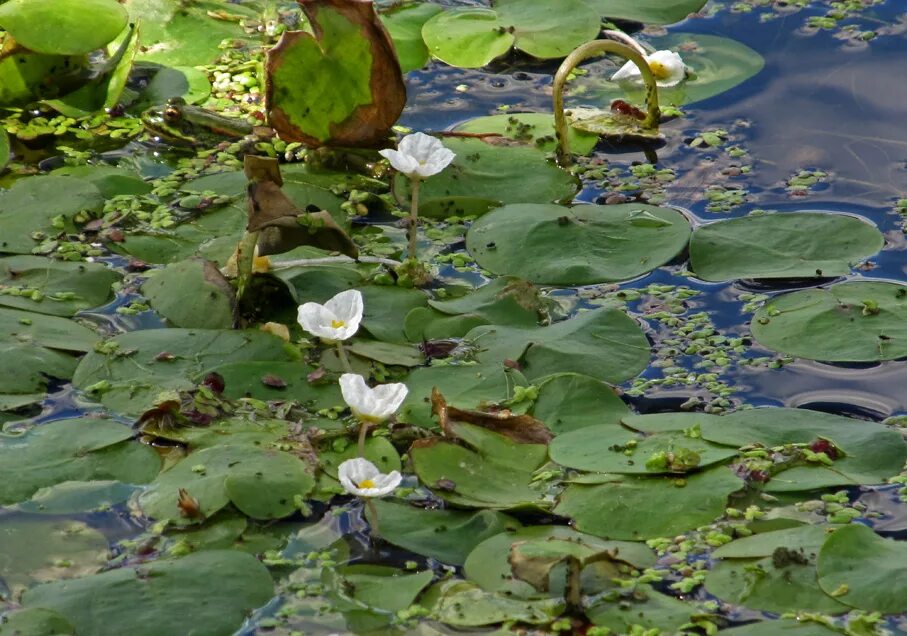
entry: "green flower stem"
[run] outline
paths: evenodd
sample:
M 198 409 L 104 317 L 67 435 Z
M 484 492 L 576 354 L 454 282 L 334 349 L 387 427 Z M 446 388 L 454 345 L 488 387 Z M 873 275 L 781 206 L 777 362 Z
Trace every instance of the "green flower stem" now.
M 419 192 L 421 181 L 420 177 L 411 177 L 411 203 L 409 219 L 408 236 L 408 260 L 416 260 L 417 254 L 418 207 L 419 203 Z
M 582 61 L 602 53 L 614 53 L 632 61 L 639 69 L 646 87 L 646 96 L 647 114 L 641 125 L 643 128 L 657 130 L 660 119 L 660 113 L 656 81 L 647 62 L 639 52 L 631 47 L 612 40 L 595 40 L 582 45 L 574 50 L 561 64 L 555 76 L 553 87 L 553 107 L 558 145 L 557 158 L 563 164 L 568 166 L 571 162 L 568 134 L 568 124 L 564 107 L 564 92 L 568 76 Z
M 365 503 L 371 516 L 371 534 L 373 538 L 377 538 L 380 536 L 380 532 L 377 509 L 374 505 L 372 498 L 364 498 Z
M 343 370 L 348 373 L 352 373 L 352 368 L 348 357 L 344 347 L 343 342 L 338 340 L 335 344 L 337 351 L 338 357 L 340 360 Z
M 241 299 L 244 293 L 246 287 L 251 279 L 254 259 L 255 249 L 258 239 L 258 232 L 245 232 L 237 246 L 236 253 L 237 279 L 237 299 Z
M 364 420 L 360 420 L 360 426 L 358 438 L 358 453 L 360 457 L 365 458 L 365 442 L 367 433 L 369 426 L 369 422 Z

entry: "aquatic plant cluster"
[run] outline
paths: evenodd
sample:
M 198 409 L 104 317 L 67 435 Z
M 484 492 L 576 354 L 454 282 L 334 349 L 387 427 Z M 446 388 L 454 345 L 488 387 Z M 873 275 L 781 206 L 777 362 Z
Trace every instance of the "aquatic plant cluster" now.
M 882 0 L 707 3 L 703 0 L 493 0 L 478 2 L 328 0 L 0 0 L 0 635 L 105 634 L 580 634 L 881 635 L 907 629 L 907 548 L 888 509 L 907 497 L 905 415 L 748 400 L 748 382 L 814 366 L 845 376 L 869 367 L 902 374 L 907 356 L 907 283 L 873 271 L 899 250 L 906 205 L 902 193 L 885 201 L 892 221 L 799 205 L 840 178 L 832 168 L 806 162 L 776 185 L 788 205 L 759 210 L 746 179 L 767 165 L 751 149 L 750 119 L 700 122 L 693 105 L 751 87 L 765 60 L 748 45 L 695 26 L 713 16 L 757 16 L 752 25 L 802 13 L 802 37 L 829 32 L 855 55 L 904 29 L 875 15 Z M 495 102 L 476 87 L 513 84 L 523 106 Z M 423 113 L 445 110 L 479 115 L 453 125 Z M 749 324 L 728 326 L 717 305 L 729 305 Z

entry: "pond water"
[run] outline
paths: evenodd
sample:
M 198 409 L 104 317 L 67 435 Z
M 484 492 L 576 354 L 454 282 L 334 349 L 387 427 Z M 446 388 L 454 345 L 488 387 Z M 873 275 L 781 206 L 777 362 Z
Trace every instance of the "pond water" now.
M 104 302 L 68 313 L 96 336 L 84 346 L 30 342 L 52 355 L 85 354 L 81 362 L 45 362 L 38 397 L 15 399 L 34 390 L 0 390 L 0 479 L 25 485 L 0 490 L 0 604 L 0 613 L 28 618 L 0 634 L 88 633 L 82 603 L 113 622 L 104 633 L 198 634 L 710 633 L 907 634 L 907 505 L 896 477 L 903 468 L 901 433 L 907 425 L 907 364 L 902 355 L 824 362 L 828 355 L 790 354 L 768 334 L 755 340 L 752 321 L 776 319 L 775 297 L 848 281 L 907 283 L 907 143 L 900 105 L 906 102 L 907 8 L 897 0 L 771 1 L 709 2 L 699 14 L 666 27 L 617 23 L 645 42 L 676 33 L 727 37 L 765 58 L 762 69 L 722 93 L 684 105 L 660 126 L 665 140 L 653 147 L 603 141 L 576 162 L 576 203 L 654 205 L 677 209 L 695 230 L 718 220 L 816 212 L 863 219 L 879 229 L 885 245 L 851 261 L 847 275 L 821 278 L 696 277 L 685 246 L 651 272 L 589 284 L 539 285 L 532 320 L 484 318 L 465 327 L 461 314 L 487 311 L 472 289 L 501 282 L 464 233 L 474 216 L 426 222 L 418 247 L 437 273 L 419 300 L 385 284 L 389 272 L 345 265 L 287 268 L 256 276 L 240 307 L 245 327 L 271 321 L 291 326 L 293 344 L 307 337 L 295 324 L 296 304 L 326 299 L 346 287 L 366 289 L 365 345 L 350 344 L 355 370 L 378 382 L 404 382 L 411 393 L 390 433 L 372 438 L 366 455 L 385 470 L 403 469 L 403 488 L 378 506 L 378 527 L 361 500 L 345 495 L 336 478 L 339 461 L 355 456 L 356 426 L 332 382 L 343 368 L 330 347 L 292 346 L 257 333 L 247 341 L 197 343 L 190 332 L 212 327 L 222 306 L 197 272 L 169 278 L 163 294 L 145 283 L 197 253 L 223 266 L 245 225 L 245 179 L 192 181 L 243 168 L 232 146 L 204 157 L 207 146 L 175 147 L 140 132 L 139 110 L 126 110 L 122 142 L 101 133 L 13 140 L 13 159 L 0 184 L 11 189 L 61 166 L 118 166 L 153 184 L 155 191 L 132 191 L 141 224 L 126 224 L 123 198 L 78 221 L 61 220 L 56 245 L 34 253 L 61 258 L 63 242 L 86 246 L 81 255 L 118 273 Z M 440 132 L 487 115 L 551 111 L 553 77 L 562 59 L 539 61 L 513 51 L 480 69 L 455 68 L 435 60 L 405 75 L 408 99 L 397 130 Z M 383 183 L 357 208 L 293 167 L 283 162 L 285 183 L 351 217 L 360 253 L 399 259 L 407 239 Z M 529 411 L 555 432 L 554 439 L 529 444 L 459 421 L 440 439 L 426 404 L 434 382 L 457 408 L 476 409 L 498 401 L 518 415 Z M 465 383 L 425 372 L 420 339 L 458 345 L 493 350 L 496 373 Z M 236 115 L 261 110 L 261 100 L 218 85 L 241 76 L 249 49 L 204 69 L 218 94 L 204 105 Z M 822 315 L 783 342 L 836 352 L 864 335 L 829 327 Z M 885 315 L 890 337 L 903 343 L 907 315 L 861 290 L 843 309 L 862 304 L 862 316 Z M 571 83 L 567 105 L 582 106 L 618 65 L 599 59 Z M 488 176 L 504 203 L 525 204 L 518 191 L 550 179 L 538 160 L 524 179 Z M 538 244 L 517 228 L 495 236 L 528 242 L 524 260 L 570 258 L 586 244 Z M 536 327 L 537 308 L 553 322 L 607 319 L 607 329 L 579 327 L 559 340 Z M 574 550 L 584 563 L 582 608 L 563 609 Z M 670 465 L 692 451 L 693 466 L 660 470 L 632 457 L 648 439 Z M 127 432 L 35 434 L 80 417 Z M 54 231 L 14 219 L 0 192 L 0 235 Z M 653 353 L 633 372 L 634 360 L 609 341 L 647 337 Z M 253 565 L 222 554 L 254 554 L 274 579 L 274 590 L 235 583 L 264 575 Z M 658 480 L 684 495 L 641 489 L 609 498 L 606 488 Z M 155 218 L 199 226 L 198 234 L 172 240 Z M 106 341 L 101 338 L 179 328 L 188 336 Z M 408 311 L 462 295 L 470 309 L 437 308 L 418 317 Z M 177 489 L 185 487 L 208 514 L 176 510 Z M 24 204 L 65 206 L 49 183 Z M 837 418 L 799 419 L 778 407 L 850 417 L 855 434 Z M 297 457 L 306 468 L 304 497 L 288 486 Z M 227 377 L 227 393 L 198 389 L 213 370 Z M 549 363 L 554 373 L 582 373 L 584 379 L 544 387 Z M 2 110 L 11 138 L 29 113 Z M 477 140 L 441 136 L 450 147 L 474 150 Z M 287 23 L 299 14 L 289 6 L 265 4 Z M 137 573 L 128 580 L 92 583 L 117 570 Z M 5 264 L 0 290 L 14 288 L 13 265 Z M 15 340 L 0 340 L 8 357 L 25 356 Z M 448 342 L 438 316 L 460 320 Z M 17 364 L 5 363 L 0 378 L 13 387 Z M 421 513 L 460 509 L 480 512 L 435 518 Z M 304 245 L 291 255 L 306 259 L 324 254 Z M 518 581 L 508 559 L 530 563 Z M 469 366 L 456 357 L 448 368 L 466 377 Z M 127 89 L 140 95 L 145 85 L 134 72 Z M 445 7 L 487 7 L 487 2 L 442 2 Z M 195 211 L 187 198 L 200 191 L 207 202 Z M 624 310 L 643 331 L 612 318 Z M 841 259 L 837 240 L 820 260 Z M 229 12 L 250 3 L 206 3 Z M 752 407 L 780 415 L 745 419 Z M 581 430 L 598 425 L 604 445 Z M 395 187 L 402 208 L 408 206 L 402 180 Z M 526 401 L 514 397 L 524 386 L 537 392 Z M 793 485 L 774 487 L 788 467 Z M 1 324 L 32 326 L 19 314 Z M 512 315 L 530 311 L 512 301 Z M 82 333 L 57 335 L 74 343 Z M 86 231 L 88 218 L 105 219 Z

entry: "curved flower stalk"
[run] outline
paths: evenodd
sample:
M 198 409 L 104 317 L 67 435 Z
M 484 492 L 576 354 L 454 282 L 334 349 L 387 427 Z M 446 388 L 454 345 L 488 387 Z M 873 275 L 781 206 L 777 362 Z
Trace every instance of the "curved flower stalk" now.
M 456 156 L 454 152 L 444 146 L 440 139 L 418 132 L 403 138 L 398 145 L 398 150 L 386 149 L 379 153 L 389 160 L 393 168 L 409 178 L 411 185 L 411 202 L 408 233 L 408 259 L 416 260 L 416 249 L 419 190 L 421 181 L 442 171 L 451 163 Z
M 394 491 L 402 481 L 402 475 L 396 470 L 386 474 L 382 473 L 373 463 L 366 459 L 359 457 L 342 462 L 338 468 L 339 481 L 347 493 L 357 496 L 364 500 L 371 514 L 373 535 L 379 535 L 377 510 L 372 502 L 373 498 L 386 496 Z
M 374 388 L 370 388 L 362 376 L 354 373 L 346 373 L 341 376 L 339 381 L 342 395 L 344 400 L 351 409 L 354 415 L 360 422 L 358 446 L 359 455 L 363 457 L 366 432 L 370 425 L 382 423 L 395 414 L 402 404 L 408 393 L 408 389 L 405 384 L 395 383 L 379 385 Z
M 636 48 L 611 40 L 595 40 L 584 44 L 575 49 L 561 64 L 555 76 L 553 87 L 553 107 L 558 148 L 557 155 L 559 162 L 568 165 L 571 161 L 568 134 L 568 124 L 564 107 L 564 91 L 568 76 L 582 61 L 602 53 L 612 53 L 622 56 L 638 68 L 642 81 L 645 85 L 647 111 L 645 119 L 640 124 L 642 128 L 657 131 L 660 117 L 656 79 L 644 55 Z
M 326 343 L 335 344 L 344 370 L 350 371 L 351 367 L 342 343 L 354 335 L 358 330 L 362 319 L 364 308 L 362 294 L 357 290 L 348 290 L 338 293 L 324 304 L 309 302 L 298 307 L 298 321 L 302 328 L 309 333 L 318 337 Z

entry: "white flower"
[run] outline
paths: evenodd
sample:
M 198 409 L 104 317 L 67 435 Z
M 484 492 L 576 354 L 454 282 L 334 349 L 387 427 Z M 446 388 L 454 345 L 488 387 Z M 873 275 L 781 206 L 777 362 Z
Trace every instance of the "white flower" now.
M 397 470 L 385 475 L 371 462 L 363 458 L 354 458 L 341 463 L 338 469 L 339 480 L 346 491 L 351 494 L 361 497 L 382 497 L 389 494 L 399 486 L 402 480 L 401 475 Z
M 673 87 L 685 80 L 687 68 L 678 53 L 667 50 L 661 50 L 644 56 L 659 87 Z M 628 61 L 611 77 L 611 81 L 641 84 L 643 80 L 640 70 L 632 61 Z
M 403 137 L 398 146 L 398 150 L 381 150 L 380 154 L 389 160 L 391 164 L 395 169 L 411 178 L 425 178 L 439 173 L 450 164 L 456 155 L 436 138 L 420 132 Z
M 376 423 L 382 422 L 395 413 L 407 396 L 408 390 L 405 384 L 397 383 L 379 385 L 374 388 L 368 387 L 364 378 L 358 374 L 346 373 L 340 376 L 339 382 L 343 398 L 347 404 L 358 418 L 367 422 Z
M 345 340 L 353 336 L 358 330 L 363 314 L 363 299 L 361 293 L 357 290 L 347 290 L 336 295 L 323 305 L 312 302 L 306 303 L 298 307 L 298 321 L 304 330 L 324 340 L 332 342 Z

